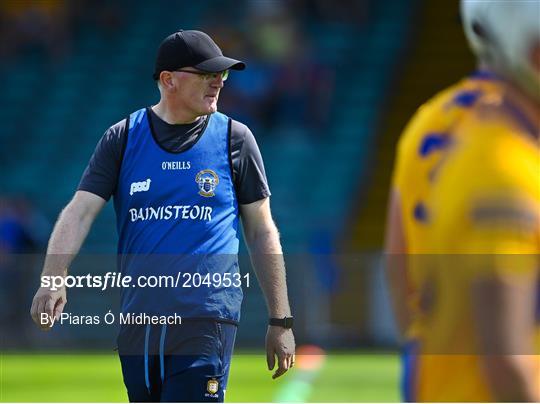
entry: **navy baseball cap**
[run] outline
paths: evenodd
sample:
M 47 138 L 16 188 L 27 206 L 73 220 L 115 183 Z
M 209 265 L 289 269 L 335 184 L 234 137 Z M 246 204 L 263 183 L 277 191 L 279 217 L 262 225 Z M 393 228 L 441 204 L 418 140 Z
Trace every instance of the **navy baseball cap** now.
M 159 47 L 153 76 L 154 80 L 158 80 L 159 76 L 162 71 L 173 71 L 185 67 L 193 67 L 206 72 L 219 72 L 229 69 L 242 70 L 246 67 L 244 62 L 223 56 L 221 49 L 218 46 L 206 33 L 194 30 L 180 30 L 165 38 Z

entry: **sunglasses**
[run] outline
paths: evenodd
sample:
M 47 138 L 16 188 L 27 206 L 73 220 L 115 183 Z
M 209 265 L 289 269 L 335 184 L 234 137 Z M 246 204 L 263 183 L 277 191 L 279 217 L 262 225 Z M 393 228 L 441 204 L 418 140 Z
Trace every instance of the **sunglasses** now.
M 214 80 L 219 77 L 221 77 L 222 81 L 226 81 L 229 75 L 229 70 L 225 70 L 220 72 L 200 72 L 198 71 L 186 70 L 179 69 L 175 71 L 193 74 L 200 76 L 203 80 L 207 81 Z

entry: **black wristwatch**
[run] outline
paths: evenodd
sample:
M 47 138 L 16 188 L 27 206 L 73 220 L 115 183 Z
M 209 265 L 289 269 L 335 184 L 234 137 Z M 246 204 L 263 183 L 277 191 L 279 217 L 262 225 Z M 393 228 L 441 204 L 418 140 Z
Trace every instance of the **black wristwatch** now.
M 289 329 L 293 327 L 293 317 L 286 317 L 282 318 L 270 318 L 269 321 L 269 325 L 274 326 L 280 326 L 284 328 Z

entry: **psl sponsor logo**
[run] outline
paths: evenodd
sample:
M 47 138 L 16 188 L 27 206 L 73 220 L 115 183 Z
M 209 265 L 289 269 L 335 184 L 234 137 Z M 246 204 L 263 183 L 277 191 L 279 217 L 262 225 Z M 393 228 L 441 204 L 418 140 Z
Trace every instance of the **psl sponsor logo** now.
M 214 171 L 209 169 L 205 169 L 197 173 L 195 181 L 197 182 L 199 190 L 199 195 L 206 197 L 211 197 L 215 196 L 215 190 L 219 182 L 219 179 L 217 175 Z
M 145 192 L 149 190 L 150 188 L 151 179 L 149 177 L 147 180 L 139 182 L 133 182 L 130 187 L 130 195 L 132 196 L 134 193 L 139 192 Z

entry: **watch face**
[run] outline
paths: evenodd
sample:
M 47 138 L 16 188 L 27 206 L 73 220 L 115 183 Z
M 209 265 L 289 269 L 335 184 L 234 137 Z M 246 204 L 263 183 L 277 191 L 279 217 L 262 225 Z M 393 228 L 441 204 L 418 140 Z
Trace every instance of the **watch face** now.
M 293 324 L 293 317 L 287 317 L 283 318 L 271 318 L 269 322 L 270 325 L 276 326 L 280 326 L 284 328 L 292 328 Z

